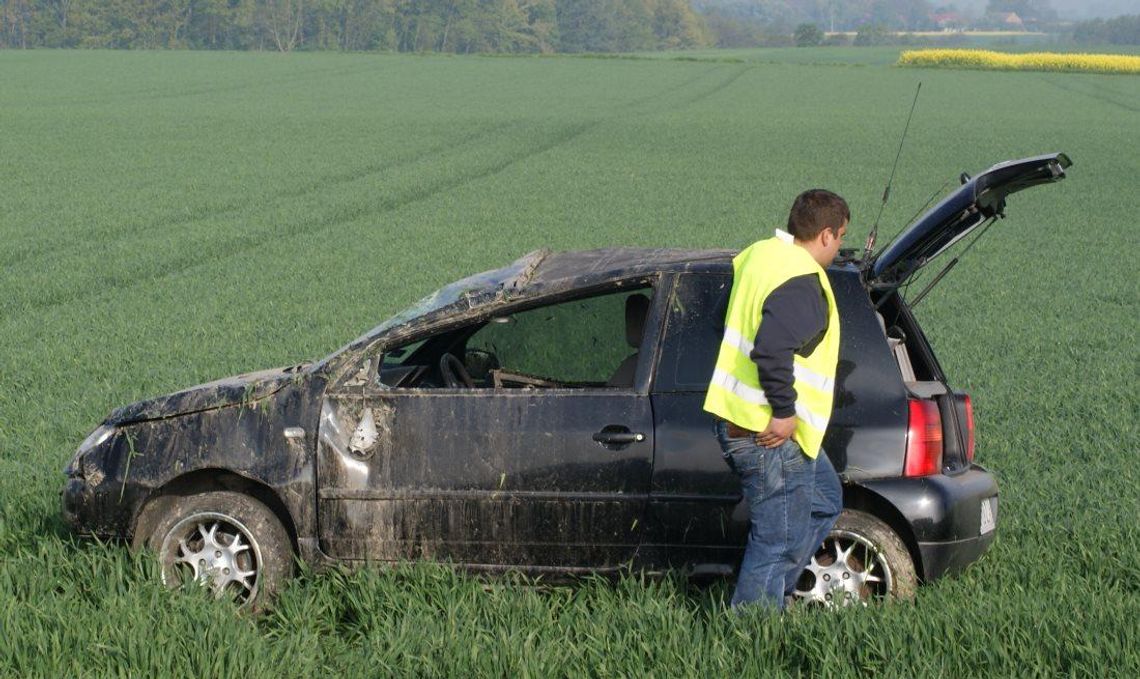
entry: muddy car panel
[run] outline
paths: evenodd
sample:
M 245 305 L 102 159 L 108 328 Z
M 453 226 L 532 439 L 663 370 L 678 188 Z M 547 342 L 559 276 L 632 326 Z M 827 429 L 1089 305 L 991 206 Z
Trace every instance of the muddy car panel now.
M 334 558 L 382 560 L 433 558 L 478 564 L 514 564 L 522 566 L 615 566 L 631 558 L 639 543 L 652 465 L 652 416 L 646 395 L 562 390 L 502 394 L 491 391 L 423 389 L 396 394 L 331 395 L 325 404 L 318 454 L 318 501 L 322 551 Z M 592 437 L 610 426 L 642 433 L 641 440 L 611 450 L 598 445 Z M 348 430 L 374 420 L 376 441 L 353 439 Z
M 720 338 L 734 252 L 619 248 L 563 254 L 536 251 L 511 264 L 450 285 L 320 361 L 293 369 L 246 375 L 129 406 L 114 412 L 68 466 L 64 516 L 81 532 L 131 537 L 141 507 L 174 492 L 191 492 L 216 484 L 257 494 L 282 517 L 304 559 L 311 562 L 435 558 L 479 566 L 569 571 L 607 569 L 627 564 L 650 569 L 685 566 L 697 572 L 730 572 L 739 559 L 748 522 L 736 479 L 727 471 L 712 433 L 713 420 L 699 408 Z M 959 458 L 934 480 L 902 479 L 908 398 L 955 399 L 928 344 L 902 299 L 868 292 L 865 266 L 849 257 L 828 270 L 843 322 L 836 406 L 824 447 L 845 481 L 845 504 L 869 510 L 897 530 L 928 580 L 975 559 L 994 537 L 976 530 L 979 497 L 997 495 L 991 475 Z M 483 330 L 521 315 L 640 290 L 650 297 L 638 343 L 608 350 L 611 370 L 634 358 L 628 383 L 617 386 L 596 380 L 572 385 L 539 381 L 539 388 L 448 388 L 442 384 L 441 357 L 453 352 L 467 365 L 484 350 L 474 345 Z M 418 358 L 406 364 L 385 362 L 403 352 Z M 907 352 L 907 375 L 900 371 L 900 354 Z
M 117 410 L 105 423 L 114 435 L 78 455 L 69 472 L 64 514 L 82 531 L 130 537 L 141 506 L 166 494 L 216 481 L 270 496 L 305 558 L 311 561 L 434 558 L 481 566 L 510 566 L 539 570 L 607 569 L 626 564 L 652 569 L 683 565 L 714 572 L 729 570 L 739 557 L 748 523 L 736 481 L 724 464 L 711 432 L 713 421 L 700 408 L 706 378 L 715 356 L 731 275 L 731 253 L 719 251 L 637 250 L 622 249 L 560 255 L 532 254 L 503 269 L 479 275 L 417 307 L 423 312 L 380 327 L 326 360 L 286 373 L 275 371 L 231 379 Z M 653 295 L 641 338 L 632 382 L 623 388 L 594 384 L 574 388 L 480 389 L 386 385 L 382 380 L 384 355 L 417 342 L 437 353 L 464 350 L 471 336 L 498 318 L 634 289 Z M 898 476 L 902 465 L 907 393 L 855 264 L 846 263 L 829 270 L 844 322 L 836 409 L 825 447 L 846 482 L 849 500 L 886 505 L 906 523 L 902 499 L 874 490 L 870 480 Z M 902 526 L 919 559 L 923 554 L 913 528 Z M 432 375 L 430 362 L 415 369 Z
M 128 538 L 148 531 L 137 523 L 143 507 L 160 508 L 173 497 L 222 488 L 252 494 L 281 519 L 302 559 L 314 564 L 432 557 L 475 566 L 563 571 L 602 570 L 627 565 L 649 569 L 683 566 L 697 573 L 730 573 L 738 562 L 749 523 L 736 480 L 725 466 L 701 403 L 721 337 L 734 251 L 611 248 L 571 253 L 531 252 L 511 264 L 450 284 L 316 363 L 229 378 L 117 409 L 85 440 L 65 470 L 64 517 L 80 533 Z M 953 192 L 865 262 L 848 251 L 828 271 L 843 323 L 835 405 L 824 447 L 844 481 L 844 505 L 870 513 L 899 534 L 924 580 L 958 570 L 979 557 L 996 534 L 997 487 L 992 476 L 970 460 L 971 434 L 965 394 L 952 390 L 924 334 L 897 288 L 953 243 L 1004 212 L 1006 198 L 1015 191 L 1060 180 L 1071 163 L 1062 153 L 997 164 Z M 908 410 L 916 402 L 939 417 L 944 439 L 941 470 L 923 476 L 903 476 L 908 439 Z M 559 335 L 496 335 L 496 328 L 539 328 L 546 317 L 570 319 Z M 573 310 L 598 305 L 610 326 L 574 325 Z M 542 348 L 516 366 L 502 362 L 513 350 Z M 624 321 L 616 315 L 613 299 L 625 304 Z M 563 348 L 560 337 L 588 342 Z
M 202 390 L 202 400 L 184 396 L 177 398 L 178 412 L 163 416 L 150 404 L 130 408 L 133 412 L 147 413 L 147 418 L 124 422 L 120 408 L 101 425 L 114 433 L 107 439 L 78 453 L 65 471 L 68 478 L 64 495 L 64 518 L 82 533 L 108 537 L 131 537 L 140 511 L 145 504 L 162 492 L 189 492 L 207 487 L 236 488 L 257 493 L 289 513 L 285 519 L 297 535 L 311 535 L 314 530 L 312 447 L 315 442 L 317 420 L 312 403 L 318 403 L 324 382 L 319 377 L 303 372 L 272 389 L 272 394 L 258 399 L 221 404 L 214 395 Z

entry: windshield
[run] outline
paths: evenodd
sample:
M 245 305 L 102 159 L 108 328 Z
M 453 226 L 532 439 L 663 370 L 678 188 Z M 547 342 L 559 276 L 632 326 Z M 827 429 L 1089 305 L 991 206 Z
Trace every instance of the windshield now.
M 328 357 L 325 362 L 347 350 L 362 348 L 394 328 L 408 323 L 418 318 L 464 302 L 472 306 L 478 305 L 522 287 L 549 251 L 538 250 L 527 254 L 505 267 L 476 274 L 450 284 L 430 294 L 411 306 L 393 316 Z

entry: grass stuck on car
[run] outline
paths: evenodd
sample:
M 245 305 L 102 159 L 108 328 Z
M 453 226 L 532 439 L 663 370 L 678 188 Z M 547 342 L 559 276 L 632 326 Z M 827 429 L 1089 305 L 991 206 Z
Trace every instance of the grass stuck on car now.
M 478 570 L 571 574 L 633 569 L 731 576 L 739 562 L 749 524 L 737 482 L 725 466 L 701 404 L 721 340 L 734 251 L 610 248 L 569 253 L 533 252 L 510 264 L 448 285 L 320 361 L 231 377 L 116 409 L 87 437 L 66 468 L 63 517 L 80 534 L 124 539 L 157 552 L 167 584 L 199 583 L 246 606 L 263 607 L 290 577 L 296 559 L 312 565 L 434 559 Z M 970 177 L 876 253 L 845 251 L 827 271 L 843 325 L 834 407 L 823 446 L 843 481 L 843 513 L 797 583 L 797 598 L 824 606 L 910 596 L 919 584 L 957 572 L 981 557 L 993 540 L 1000 518 L 995 477 L 976 462 L 975 422 L 970 396 L 952 387 L 911 309 L 957 260 L 952 258 L 922 291 L 903 294 L 912 277 L 963 238 L 979 236 L 1004 213 L 1009 194 L 1064 178 L 1069 158 L 1056 153 L 1001 163 Z

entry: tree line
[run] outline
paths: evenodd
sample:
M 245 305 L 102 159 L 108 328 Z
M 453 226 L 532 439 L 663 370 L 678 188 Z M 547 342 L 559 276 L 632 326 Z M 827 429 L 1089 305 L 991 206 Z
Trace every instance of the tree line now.
M 0 0 L 0 48 L 62 47 L 135 49 L 318 50 L 478 53 L 620 52 L 703 47 L 737 47 L 832 44 L 874 45 L 908 42 L 896 32 L 933 29 L 936 15 L 954 10 L 954 4 L 935 4 L 929 0 L 691 0 L 599 0 Z M 988 0 L 986 17 L 1011 12 L 1040 28 L 1066 33 L 1080 44 L 1140 44 L 1140 17 L 1086 21 L 1066 28 L 1048 25 L 1057 18 L 1047 0 Z M 834 31 L 859 31 L 854 40 Z
M 138 49 L 321 50 L 474 53 L 614 52 L 697 47 L 710 43 L 705 24 L 686 0 L 0 0 L 0 48 L 63 47 Z
M 942 29 L 938 18 L 954 17 L 960 29 L 967 23 L 979 28 L 993 28 L 998 18 L 1008 13 L 1017 13 L 1020 20 L 1035 27 L 1056 20 L 1056 13 L 1051 7 L 1049 0 L 989 0 L 981 17 L 970 18 L 953 3 L 934 0 L 694 0 L 695 6 L 706 18 L 713 32 L 719 35 L 735 31 L 739 39 L 746 39 L 748 32 L 785 37 L 791 35 L 795 26 L 807 24 L 815 25 L 822 33 L 876 31 L 892 32 L 935 31 Z
M 1074 41 L 1084 44 L 1140 45 L 1140 14 L 1119 16 L 1111 19 L 1094 19 L 1077 24 L 1073 33 Z

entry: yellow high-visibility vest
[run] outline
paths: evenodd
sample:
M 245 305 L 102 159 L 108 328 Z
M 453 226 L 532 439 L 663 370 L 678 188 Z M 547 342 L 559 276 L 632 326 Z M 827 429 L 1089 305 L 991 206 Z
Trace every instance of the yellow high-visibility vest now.
M 704 402 L 704 410 L 744 428 L 759 432 L 764 430 L 772 417 L 772 410 L 760 385 L 757 366 L 749 357 L 761 323 L 763 305 L 769 294 L 791 278 L 807 274 L 817 274 L 828 305 L 828 326 L 823 338 L 808 357 L 794 354 L 793 365 L 797 423 L 793 436 L 807 456 L 814 459 L 818 454 L 832 410 L 840 337 L 839 320 L 834 295 L 825 271 L 804 248 L 794 244 L 788 234 L 777 231 L 777 237 L 757 242 L 740 252 L 733 260 L 734 276 L 725 323 L 725 330 L 713 375 Z

